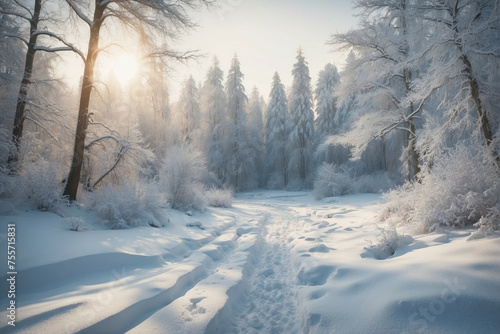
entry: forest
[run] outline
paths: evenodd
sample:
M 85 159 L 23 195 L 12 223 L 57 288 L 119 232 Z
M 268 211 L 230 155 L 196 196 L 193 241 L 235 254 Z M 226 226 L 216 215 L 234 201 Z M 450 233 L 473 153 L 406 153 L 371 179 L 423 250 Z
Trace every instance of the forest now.
M 212 0 L 149 1 L 10 0 L 0 0 L 0 198 L 17 199 L 36 209 L 58 213 L 63 206 L 78 205 L 96 215 L 98 221 L 113 229 L 141 225 L 162 226 L 162 208 L 203 211 L 209 206 L 230 206 L 233 194 L 259 189 L 298 191 L 311 188 L 316 199 L 358 193 L 385 193 L 386 202 L 381 219 L 416 233 L 428 233 L 440 225 L 461 227 L 473 225 L 486 232 L 500 228 L 500 159 L 499 155 L 500 103 L 500 5 L 498 0 L 355 0 L 359 23 L 355 30 L 333 33 L 326 43 L 348 55 L 343 69 L 327 63 L 312 83 L 306 51 L 297 46 L 296 62 L 290 69 L 294 81 L 281 83 L 280 73 L 269 73 L 270 93 L 243 86 L 245 64 L 241 64 L 236 53 L 229 69 L 221 69 L 216 54 L 203 82 L 187 77 L 177 97 L 169 95 L 171 69 L 199 56 L 194 50 L 176 50 L 176 40 L 196 27 L 190 16 L 193 11 L 218 7 Z M 124 65 L 123 72 L 136 70 L 131 80 L 106 68 L 128 49 L 140 49 L 140 58 Z M 78 63 L 79 74 L 63 78 L 69 59 Z

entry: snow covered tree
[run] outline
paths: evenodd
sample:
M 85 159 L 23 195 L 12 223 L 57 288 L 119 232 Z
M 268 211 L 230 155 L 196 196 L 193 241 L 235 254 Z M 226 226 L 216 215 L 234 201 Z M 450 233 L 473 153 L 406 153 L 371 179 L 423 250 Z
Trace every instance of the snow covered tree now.
M 16 148 L 9 157 L 9 162 L 13 163 L 17 162 L 20 142 L 22 138 L 25 120 L 27 119 L 26 110 L 29 105 L 33 110 L 45 107 L 28 96 L 33 74 L 35 62 L 35 54 L 39 51 L 47 52 L 74 51 L 83 59 L 83 54 L 65 39 L 49 30 L 47 23 L 57 21 L 54 17 L 47 19 L 47 10 L 44 10 L 44 5 L 48 7 L 52 4 L 38 0 L 34 0 L 33 4 L 21 1 L 17 1 L 9 3 L 5 2 L 0 2 L 0 14 L 8 18 L 15 18 L 20 28 L 25 25 L 29 27 L 28 32 L 25 37 L 18 32 L 25 29 L 17 29 L 16 34 L 7 34 L 8 37 L 17 39 L 23 42 L 27 48 L 25 55 L 24 70 L 18 94 L 12 134 L 12 140 Z M 53 43 L 38 43 L 40 37 L 44 37 L 56 41 L 60 44 L 53 47 Z M 39 121 L 36 116 L 31 115 L 30 119 L 35 122 Z
M 300 48 L 296 57 L 297 61 L 292 70 L 293 82 L 289 102 L 290 117 L 289 148 L 289 162 L 288 166 L 291 176 L 296 178 L 303 185 L 312 170 L 313 161 L 312 158 L 314 146 L 314 118 L 311 85 L 311 79 L 309 73 L 309 68 Z
M 200 152 L 188 146 L 178 145 L 166 149 L 165 156 L 162 161 L 159 176 L 159 182 L 162 189 L 165 193 L 168 201 L 173 208 L 179 210 L 203 210 L 206 205 L 206 200 L 203 191 L 203 186 L 200 181 L 205 169 L 204 160 Z
M 238 191 L 255 187 L 255 168 L 250 140 L 247 128 L 247 103 L 248 99 L 245 93 L 245 89 L 242 82 L 244 76 L 240 68 L 238 57 L 234 55 L 228 75 L 226 83 L 226 91 L 227 101 L 226 112 L 228 124 L 227 131 L 227 141 L 226 154 L 228 158 L 227 172 L 228 176 L 226 183 Z
M 336 107 L 333 122 L 330 131 L 333 131 L 321 140 L 321 139 L 316 143 L 317 147 L 315 154 L 315 159 L 318 166 L 326 162 L 333 165 L 340 165 L 348 162 L 351 157 L 351 152 L 350 145 L 341 144 L 337 143 L 332 135 L 337 135 L 342 134 L 348 131 L 355 120 L 358 116 L 356 110 L 357 92 L 351 92 L 349 98 L 345 98 L 342 104 L 339 102 L 336 96 L 336 92 L 340 84 L 340 79 L 332 93 L 325 96 L 333 98 Z M 352 49 L 347 56 L 345 68 L 350 68 L 350 64 L 356 63 L 356 57 Z M 321 108 L 322 103 L 317 101 L 317 110 Z M 345 73 L 340 73 L 341 78 Z M 321 129 L 316 131 L 321 134 Z M 317 129 L 321 126 L 317 123 Z M 317 138 L 319 137 L 317 133 Z M 323 168 L 322 170 L 327 170 Z
M 175 115 L 174 121 L 176 125 L 176 128 L 180 135 L 180 142 L 186 144 L 192 144 L 196 136 L 195 132 L 198 128 L 200 120 L 200 114 L 201 116 L 199 101 L 199 92 L 195 81 L 192 76 L 187 80 L 185 81 L 178 105 L 178 109 Z
M 266 172 L 268 180 L 267 185 L 270 189 L 282 188 L 286 187 L 288 180 L 288 157 L 286 143 L 287 145 L 288 133 L 287 125 L 288 123 L 288 104 L 284 86 L 280 80 L 279 74 L 275 72 L 273 79 L 271 91 L 269 96 L 270 100 L 266 111 L 265 138 L 265 156 Z
M 88 26 L 89 32 L 88 47 L 85 59 L 84 72 L 82 85 L 73 153 L 73 157 L 67 182 L 64 193 L 71 201 L 76 199 L 84 158 L 85 142 L 88 126 L 89 106 L 92 90 L 94 86 L 94 73 L 96 61 L 99 54 L 103 49 L 99 44 L 101 39 L 101 28 L 109 21 L 124 24 L 141 35 L 141 41 L 155 45 L 159 38 L 171 37 L 175 32 L 193 27 L 193 24 L 187 14 L 187 9 L 210 3 L 210 0 L 183 0 L 172 3 L 166 0 L 147 1 L 143 0 L 129 0 L 125 1 L 109 0 L 83 1 L 65 0 L 75 15 Z M 180 54 L 170 51 L 160 51 L 154 50 L 150 56 L 155 57 L 164 56 L 180 59 L 185 58 L 185 54 Z
M 337 109 L 337 100 L 334 94 L 335 88 L 340 82 L 340 76 L 336 67 L 331 64 L 327 64 L 324 69 L 320 71 L 315 91 L 316 109 L 315 129 L 316 139 L 316 144 L 318 145 L 324 141 L 329 136 L 333 135 L 335 132 L 335 120 Z
M 423 37 L 415 33 L 417 29 L 409 24 L 418 25 L 410 0 L 357 0 L 354 5 L 362 11 L 362 20 L 359 28 L 346 33 L 333 35 L 332 43 L 340 45 L 342 49 L 349 49 L 354 48 L 358 55 L 345 71 L 346 75 L 337 93 L 341 103 L 345 103 L 347 99 L 351 99 L 355 92 L 359 92 L 356 104 L 357 109 L 366 110 L 355 122 L 351 130 L 344 137 L 344 143 L 353 145 L 353 156 L 358 159 L 371 141 L 375 139 L 386 137 L 395 130 L 402 130 L 406 133 L 402 159 L 405 163 L 405 169 L 409 179 L 415 179 L 420 170 L 419 161 L 419 155 L 416 149 L 416 133 L 414 100 L 409 99 L 416 75 L 414 68 L 408 62 L 414 52 L 410 47 L 416 48 L 422 45 Z
M 259 187 L 263 187 L 265 184 L 264 152 L 264 132 L 262 96 L 260 94 L 257 88 L 255 86 L 249 99 L 248 122 L 248 130 L 250 138 L 250 143 L 252 150 L 255 168 L 254 174 L 258 183 Z
M 5 133 L 10 132 L 9 137 L 12 137 L 11 124 L 16 105 L 16 95 L 19 90 L 19 83 L 22 79 L 23 71 L 23 64 L 22 60 L 25 52 L 21 41 L 9 36 L 21 36 L 20 27 L 16 24 L 16 20 L 11 16 L 0 13 L 0 104 L 0 125 Z M 5 162 L 10 154 L 11 148 L 7 149 L 10 145 L 12 138 L 9 138 L 2 146 L 2 151 L 0 157 L 0 161 Z
M 142 79 L 144 83 L 144 93 L 147 99 L 143 96 L 137 94 L 136 99 L 144 102 L 142 111 L 147 117 L 141 123 L 140 129 L 147 140 L 148 145 L 153 148 L 158 157 L 162 154 L 165 147 L 171 147 L 174 143 L 174 135 L 172 117 L 172 112 L 170 104 L 170 98 L 168 82 L 168 75 L 169 65 L 165 63 L 163 59 L 156 58 L 148 58 L 143 67 Z
M 225 166 L 226 158 L 224 154 L 225 139 L 224 134 L 227 122 L 225 113 L 226 109 L 226 97 L 222 83 L 223 79 L 223 71 L 220 69 L 218 59 L 214 57 L 213 65 L 209 70 L 205 81 L 200 92 L 202 119 L 202 125 L 201 123 L 202 132 L 205 136 L 202 142 L 204 144 L 203 151 L 206 155 L 207 168 L 210 172 L 214 173 L 217 179 L 222 183 L 224 182 L 226 177 L 225 172 Z
M 473 128 L 472 133 L 478 134 L 489 148 L 500 171 L 500 161 L 497 142 L 495 135 L 499 126 L 500 112 L 500 98 L 498 94 L 500 87 L 500 41 L 499 30 L 500 2 L 496 0 L 467 1 L 463 0 L 444 0 L 440 1 L 428 1 L 415 5 L 424 24 L 422 30 L 426 35 L 425 46 L 413 57 L 429 63 L 429 68 L 422 72 L 420 80 L 416 83 L 412 98 L 419 101 L 417 111 L 429 108 L 429 101 L 436 99 L 440 102 L 435 111 L 442 112 L 442 118 L 431 130 L 428 126 L 420 143 L 420 149 L 432 164 L 433 157 L 438 155 L 446 134 L 458 130 L 466 132 Z

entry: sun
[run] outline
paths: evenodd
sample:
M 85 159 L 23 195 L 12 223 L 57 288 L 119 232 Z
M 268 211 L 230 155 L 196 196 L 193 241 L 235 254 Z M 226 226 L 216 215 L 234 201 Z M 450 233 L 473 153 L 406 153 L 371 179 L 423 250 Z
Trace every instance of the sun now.
M 114 74 L 118 80 L 122 85 L 122 86 L 129 85 L 136 76 L 139 68 L 138 60 L 134 56 L 130 55 L 121 55 L 112 62 L 112 70 Z

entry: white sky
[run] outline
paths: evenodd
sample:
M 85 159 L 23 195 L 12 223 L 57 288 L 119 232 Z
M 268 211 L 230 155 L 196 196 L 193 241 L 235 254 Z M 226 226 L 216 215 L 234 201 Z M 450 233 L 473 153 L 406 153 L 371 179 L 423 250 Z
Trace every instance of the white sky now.
M 345 60 L 346 54 L 332 52 L 332 47 L 325 44 L 332 33 L 343 32 L 355 27 L 356 23 L 351 1 L 345 0 L 219 0 L 220 8 L 211 12 L 205 11 L 195 15 L 200 26 L 175 46 L 179 50 L 198 49 L 207 56 L 197 62 L 191 62 L 187 68 L 181 65 L 172 76 L 171 95 L 172 102 L 178 99 L 178 87 L 191 73 L 196 81 L 204 81 L 214 55 L 218 56 L 225 78 L 229 69 L 232 57 L 237 54 L 241 64 L 242 71 L 245 76 L 244 83 L 247 95 L 251 93 L 253 86 L 257 86 L 264 97 L 268 99 L 274 72 L 278 71 L 285 86 L 290 86 L 292 82 L 291 73 L 298 47 L 302 48 L 306 60 L 309 64 L 313 88 L 315 85 L 318 72 L 329 62 L 337 66 L 340 70 Z

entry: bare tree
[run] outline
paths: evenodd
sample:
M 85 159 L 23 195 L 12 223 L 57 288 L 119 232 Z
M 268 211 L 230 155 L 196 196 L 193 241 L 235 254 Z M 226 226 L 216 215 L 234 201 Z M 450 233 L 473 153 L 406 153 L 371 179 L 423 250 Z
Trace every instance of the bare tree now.
M 12 135 L 12 140 L 16 148 L 11 153 L 8 160 L 10 164 L 17 162 L 19 144 L 23 134 L 24 123 L 26 118 L 26 105 L 29 103 L 28 98 L 29 87 L 32 82 L 32 77 L 36 51 L 52 52 L 67 51 L 73 51 L 77 53 L 84 59 L 83 54 L 76 48 L 60 36 L 48 30 L 44 27 L 40 27 L 42 10 L 42 0 L 35 0 L 32 7 L 22 0 L 15 0 L 11 3 L 0 3 L 0 12 L 4 15 L 11 16 L 29 23 L 29 34 L 26 38 L 20 35 L 10 35 L 9 37 L 21 40 L 27 47 L 24 67 L 24 71 L 18 95 Z M 38 36 L 46 36 L 59 42 L 61 46 L 52 47 L 37 45 Z
M 116 21 L 126 27 L 130 27 L 140 34 L 143 41 L 155 42 L 164 36 L 173 37 L 180 31 L 194 26 L 187 13 L 188 9 L 194 9 L 204 4 L 209 5 L 213 1 L 207 0 L 180 0 L 175 2 L 164 0 L 109 0 L 81 1 L 65 0 L 78 18 L 82 20 L 89 28 L 89 37 L 84 69 L 74 146 L 72 163 L 64 193 L 71 201 L 76 199 L 84 157 L 86 131 L 88 126 L 89 104 L 94 82 L 94 69 L 99 53 L 110 46 L 100 47 L 101 29 L 108 20 Z M 152 56 L 163 56 L 181 58 L 185 55 L 167 51 L 155 51 Z

